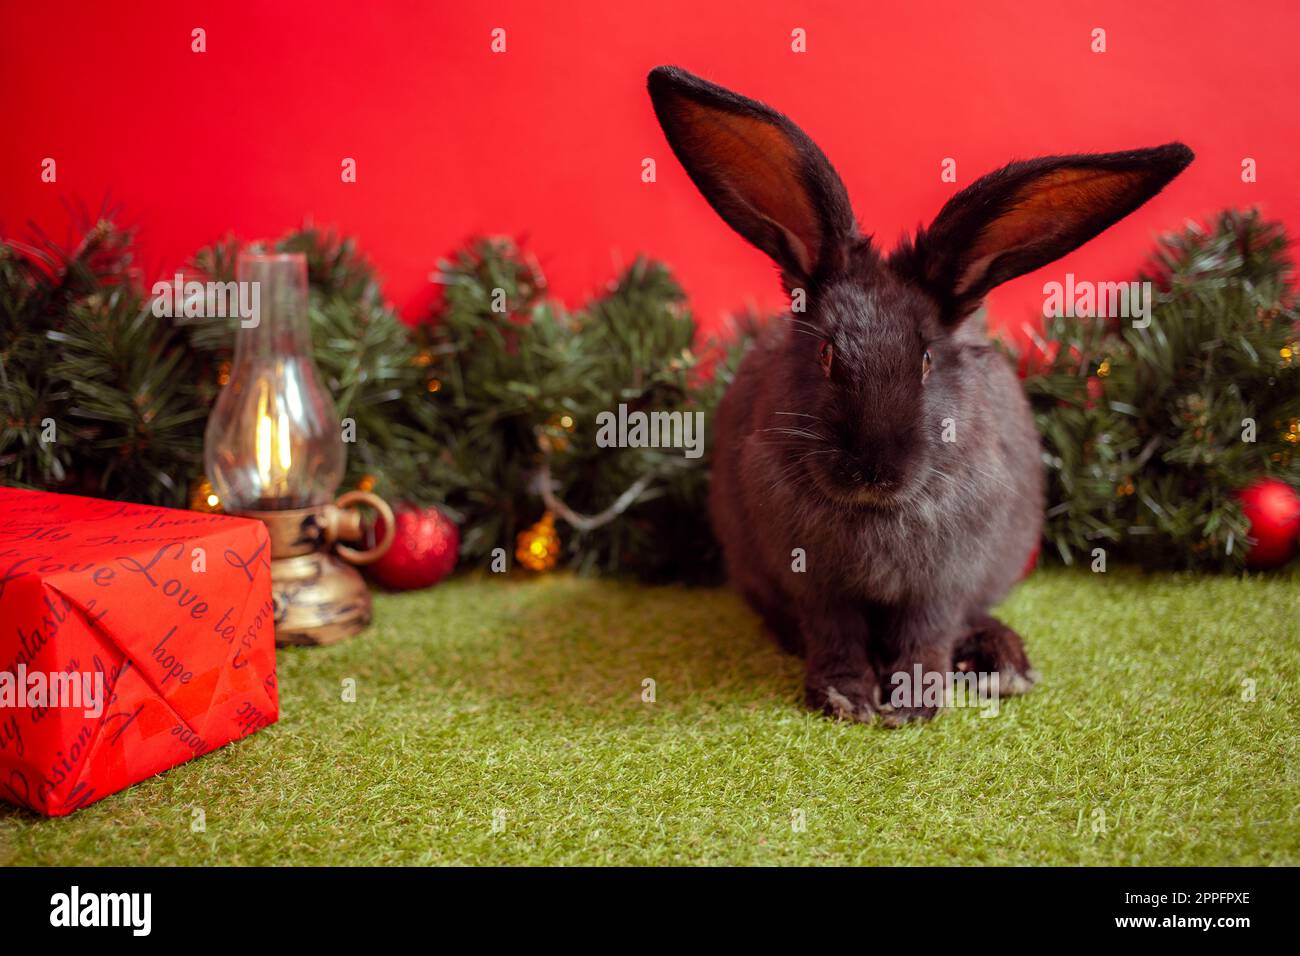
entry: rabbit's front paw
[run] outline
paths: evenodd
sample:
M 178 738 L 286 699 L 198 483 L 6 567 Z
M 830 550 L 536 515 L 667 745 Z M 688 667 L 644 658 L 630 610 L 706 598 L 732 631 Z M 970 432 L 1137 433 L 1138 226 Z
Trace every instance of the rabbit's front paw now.
M 1010 695 L 1025 693 L 1039 681 L 1041 675 L 1030 664 L 1021 636 L 996 618 L 985 615 L 958 643 L 953 653 L 954 667 L 958 672 L 998 673 L 1000 693 Z
M 933 706 L 901 707 L 886 706 L 881 713 L 881 719 L 884 726 L 891 728 L 898 728 L 909 723 L 930 721 L 938 712 L 938 708 Z
M 868 723 L 874 720 L 879 707 L 878 690 L 872 682 L 861 679 L 850 679 L 809 681 L 806 690 L 807 703 L 810 709 L 820 711 L 827 716 L 837 719 Z

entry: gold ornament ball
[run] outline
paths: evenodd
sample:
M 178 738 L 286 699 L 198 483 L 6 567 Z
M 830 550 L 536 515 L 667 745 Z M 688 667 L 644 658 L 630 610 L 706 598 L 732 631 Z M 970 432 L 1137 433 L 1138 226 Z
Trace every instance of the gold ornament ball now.
M 222 512 L 221 499 L 206 476 L 197 481 L 191 490 L 190 501 L 190 509 L 207 513 L 218 513 Z
M 546 453 L 556 452 L 561 453 L 566 452 L 570 444 L 567 436 L 575 432 L 576 424 L 572 416 L 566 413 L 557 413 L 549 418 L 545 426 L 536 430 L 539 448 Z
M 553 514 L 548 510 L 538 522 L 518 534 L 516 541 L 516 561 L 530 570 L 540 572 L 552 570 L 556 565 L 561 549 L 560 537 L 555 527 Z

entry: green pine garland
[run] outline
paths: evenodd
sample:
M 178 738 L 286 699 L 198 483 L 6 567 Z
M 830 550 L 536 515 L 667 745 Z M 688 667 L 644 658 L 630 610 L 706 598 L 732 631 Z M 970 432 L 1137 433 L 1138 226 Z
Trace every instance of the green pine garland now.
M 201 463 L 203 418 L 207 414 L 194 385 L 196 362 L 179 330 L 153 319 L 131 266 L 131 232 L 119 230 L 107 219 L 99 219 L 72 250 L 65 250 L 39 232 L 32 243 L 0 242 L 0 402 L 4 403 L 0 432 L 0 474 L 7 483 L 179 505 L 184 503 L 188 478 Z
M 696 326 L 684 308 L 682 292 L 665 267 L 639 258 L 589 307 L 572 313 L 544 297 L 545 283 L 538 269 L 508 240 L 479 240 L 439 268 L 446 295 L 430 321 L 412 330 L 384 301 L 372 269 L 347 239 L 305 228 L 275 245 L 307 255 L 314 358 L 339 413 L 357 422 L 344 487 L 367 486 L 391 500 L 441 505 L 462 525 L 462 555 L 468 562 L 487 563 L 498 547 L 513 557 L 515 535 L 540 517 L 543 507 L 537 484 L 546 446 L 556 493 L 577 513 L 602 511 L 640 480 L 645 489 L 624 513 L 599 528 L 564 533 L 567 564 L 587 573 L 626 570 L 654 579 L 714 580 L 719 566 L 706 515 L 707 464 L 672 449 L 595 449 L 595 415 L 624 401 L 634 409 L 712 411 L 741 349 L 695 354 Z M 184 508 L 201 475 L 204 422 L 231 362 L 236 325 L 234 319 L 157 319 L 129 266 L 133 235 L 104 218 L 68 254 L 42 239 L 40 244 L 0 243 L 0 382 L 6 411 L 0 426 L 0 475 L 6 483 Z M 195 254 L 189 278 L 233 280 L 238 243 L 227 240 Z M 53 421 L 58 439 L 41 441 L 41 423 Z
M 1264 220 L 1255 212 L 1224 212 L 1207 231 L 1195 225 L 1162 241 L 1147 279 L 1156 289 L 1150 325 L 1143 328 L 1086 318 L 1050 319 L 1043 340 L 1021 363 L 1040 367 L 1024 381 L 1043 437 L 1049 478 L 1049 503 L 1044 545 L 1067 563 L 1091 561 L 1094 549 L 1148 567 L 1228 570 L 1240 566 L 1246 553 L 1249 526 L 1235 495 L 1267 474 L 1300 488 L 1300 451 L 1294 424 L 1300 416 L 1300 334 L 1285 233 L 1279 224 Z
M 543 508 L 535 484 L 547 447 L 550 468 L 565 506 L 585 515 L 604 511 L 641 478 L 650 485 L 625 514 L 600 528 L 565 535 L 568 563 L 582 571 L 629 570 L 649 579 L 717 577 L 718 553 L 709 530 L 706 505 L 707 475 L 705 460 L 687 460 L 680 449 L 600 449 L 595 442 L 597 415 L 624 403 L 632 410 L 705 412 L 705 436 L 711 435 L 711 415 L 741 353 L 743 343 L 701 357 L 695 353 L 696 326 L 684 307 L 683 292 L 663 265 L 639 259 L 626 269 L 606 295 L 574 314 L 544 297 L 541 277 L 508 242 L 482 240 L 441 266 L 437 277 L 447 291 L 435 321 L 424 329 L 432 382 L 436 380 L 432 434 L 443 451 L 441 472 L 432 480 L 446 505 L 464 520 L 462 548 L 467 559 L 482 561 L 539 517 Z M 720 372 L 711 377 L 702 374 L 701 361 Z
M 350 240 L 304 228 L 276 245 L 308 256 L 314 357 L 341 416 L 357 421 L 344 487 L 367 485 L 391 500 L 442 505 L 462 526 L 462 558 L 482 565 L 544 511 L 539 481 L 549 471 L 556 497 L 579 514 L 599 514 L 632 488 L 640 492 L 626 510 L 601 526 L 582 531 L 559 522 L 567 564 L 584 572 L 630 571 L 648 579 L 716 580 L 720 564 L 707 519 L 707 459 L 687 460 L 679 449 L 599 449 L 595 442 L 597 414 L 618 408 L 705 413 L 705 439 L 712 436 L 711 417 L 758 322 L 749 318 L 729 346 L 700 345 L 680 288 L 663 265 L 634 261 L 602 297 L 573 312 L 549 298 L 536 264 L 507 240 L 478 240 L 438 267 L 443 298 L 427 322 L 409 328 L 385 302 L 374 272 Z M 1300 416 L 1300 362 L 1294 292 L 1283 229 L 1253 213 L 1228 212 L 1207 231 L 1192 228 L 1161 243 L 1151 279 L 1159 289 L 1148 329 L 1070 318 L 1052 319 L 1026 364 L 1036 366 L 1025 382 L 1043 437 L 1050 484 L 1046 552 L 1068 562 L 1090 560 L 1094 547 L 1146 566 L 1234 569 L 1242 562 L 1248 527 L 1234 494 L 1266 474 L 1300 487 L 1300 450 L 1290 424 Z M 183 507 L 202 472 L 203 424 L 231 359 L 235 330 L 232 320 L 156 320 L 131 261 L 133 235 L 103 216 L 67 251 L 38 234 L 32 242 L 0 241 L 0 478 L 11 484 Z M 189 269 L 194 278 L 233 279 L 238 244 L 229 239 L 197 253 Z M 1241 441 L 1244 418 L 1257 422 L 1256 442 Z

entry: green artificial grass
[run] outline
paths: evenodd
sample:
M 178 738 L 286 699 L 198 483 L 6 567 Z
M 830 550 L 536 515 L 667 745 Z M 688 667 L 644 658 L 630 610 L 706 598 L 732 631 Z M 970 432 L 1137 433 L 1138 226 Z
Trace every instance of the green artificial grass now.
M 949 710 L 931 724 L 895 730 L 832 722 L 801 709 L 801 663 L 776 651 L 742 603 L 729 591 L 659 588 L 557 575 L 533 579 L 462 576 L 424 592 L 377 596 L 376 623 L 365 635 L 333 648 L 281 650 L 282 719 L 258 734 L 57 820 L 0 808 L 1 864 L 1299 864 L 1296 641 L 1300 589 L 1295 576 L 1238 578 L 1046 571 L 1036 572 L 1004 605 L 1002 616 L 1024 634 L 1044 680 L 1029 696 L 1003 701 L 999 716 L 984 719 L 976 709 Z M 341 700 L 346 678 L 356 681 L 356 703 Z M 194 809 L 205 811 L 206 831 L 192 832 Z M 656 681 L 654 703 L 641 700 L 646 678 Z M 1242 699 L 1247 679 L 1255 681 L 1255 700 Z

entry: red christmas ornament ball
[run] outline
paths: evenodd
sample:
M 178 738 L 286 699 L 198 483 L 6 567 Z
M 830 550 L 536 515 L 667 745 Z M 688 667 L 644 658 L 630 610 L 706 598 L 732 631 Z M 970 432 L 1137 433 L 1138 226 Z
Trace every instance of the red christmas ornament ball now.
M 398 590 L 408 590 L 429 587 L 449 575 L 457 563 L 459 548 L 459 534 L 457 526 L 435 507 L 424 509 L 411 505 L 400 505 L 394 509 L 396 531 L 392 545 L 386 554 L 367 568 L 372 577 L 384 586 Z M 381 540 L 386 530 L 382 516 L 375 527 L 376 537 Z
M 1242 509 L 1250 524 L 1250 535 L 1254 540 L 1247 553 L 1246 562 L 1249 567 L 1257 569 L 1277 568 L 1296 555 L 1300 533 L 1300 495 L 1286 483 L 1276 479 L 1260 479 L 1239 493 Z
M 1022 580 L 1028 577 L 1036 567 L 1040 555 L 1041 543 L 1041 539 L 1034 542 L 1031 552 L 1021 572 L 1020 579 Z

